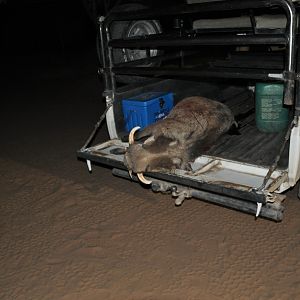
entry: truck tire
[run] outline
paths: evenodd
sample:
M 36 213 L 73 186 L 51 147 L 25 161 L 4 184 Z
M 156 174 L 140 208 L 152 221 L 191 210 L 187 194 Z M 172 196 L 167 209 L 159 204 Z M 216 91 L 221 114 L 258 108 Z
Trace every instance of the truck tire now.
M 160 23 L 156 20 L 139 20 L 135 21 L 125 21 L 113 22 L 110 29 L 110 35 L 112 39 L 115 39 L 131 37 L 142 35 L 147 35 L 161 33 L 161 27 Z M 113 49 L 113 57 L 114 63 L 120 63 L 128 61 L 133 61 L 139 59 L 145 58 L 148 54 L 146 50 L 134 49 Z M 118 75 L 116 78 L 118 82 L 127 83 L 132 83 L 143 82 L 149 80 L 147 77 L 134 76 L 122 75 Z M 112 11 L 117 12 L 128 11 L 147 8 L 144 4 L 136 3 L 130 3 L 115 7 Z M 156 56 L 162 52 L 156 49 L 150 49 L 150 56 Z M 158 65 L 157 63 L 152 63 L 143 66 L 153 66 Z M 98 50 L 98 55 L 101 63 L 101 56 Z

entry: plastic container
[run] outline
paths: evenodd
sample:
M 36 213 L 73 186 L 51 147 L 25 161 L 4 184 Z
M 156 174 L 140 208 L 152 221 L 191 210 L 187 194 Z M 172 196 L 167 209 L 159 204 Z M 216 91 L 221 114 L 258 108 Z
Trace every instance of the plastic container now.
M 173 107 L 173 93 L 167 93 L 153 92 L 151 93 L 145 93 L 129 99 L 122 100 L 122 106 L 125 123 L 125 128 L 128 133 L 133 127 L 138 126 L 143 128 L 161 119 L 165 118 Z
M 255 88 L 256 108 L 256 126 L 260 131 L 269 133 L 272 132 L 279 132 L 283 130 L 288 126 L 289 120 L 289 110 L 283 106 L 283 85 L 281 84 L 257 83 Z

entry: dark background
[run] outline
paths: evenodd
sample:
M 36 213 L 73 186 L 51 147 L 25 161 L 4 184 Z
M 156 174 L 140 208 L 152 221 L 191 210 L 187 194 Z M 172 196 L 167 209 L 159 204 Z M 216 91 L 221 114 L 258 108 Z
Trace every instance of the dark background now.
M 94 46 L 95 40 L 96 28 L 92 21 L 89 17 L 81 1 L 77 0 L 73 1 L 69 0 L 65 0 L 21 1 L 8 0 L 6 4 L 0 4 L 0 29 L 1 45 L 0 50 L 2 54 L 19 56 L 26 54 L 37 54 L 51 52 L 62 55 L 66 55 L 66 51 L 80 51 Z
M 83 145 L 99 116 L 105 107 L 105 103 L 102 96 L 102 78 L 98 76 L 98 61 L 96 51 L 96 26 L 89 17 L 83 5 L 80 0 L 70 1 L 46 0 L 34 1 L 28 0 L 20 1 L 8 0 L 6 4 L 0 4 L 1 39 L 0 48 L 0 97 L 1 101 L 0 116 L 0 131 L 1 141 L 0 158 L 19 162 L 67 178 L 72 178 L 74 169 L 86 171 L 82 163 L 77 161 L 76 152 Z M 107 139 L 105 127 L 101 129 L 102 139 Z M 82 181 L 82 173 L 77 180 Z

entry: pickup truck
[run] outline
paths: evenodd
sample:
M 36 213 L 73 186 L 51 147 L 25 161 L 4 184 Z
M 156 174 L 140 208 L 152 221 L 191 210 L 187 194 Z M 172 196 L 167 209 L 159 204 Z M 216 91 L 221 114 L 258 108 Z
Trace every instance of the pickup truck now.
M 191 171 L 179 168 L 165 172 L 148 172 L 144 174 L 149 187 L 155 192 L 170 193 L 175 199 L 175 205 L 181 205 L 185 199 L 195 198 L 280 222 L 283 218 L 285 191 L 295 186 L 300 177 L 300 95 L 298 79 L 299 61 L 297 53 L 298 44 L 297 33 L 298 3 L 287 0 L 278 0 L 246 1 L 229 0 L 225 1 L 193 1 L 153 7 L 149 9 L 137 6 L 133 9 L 112 9 L 105 15 L 98 17 L 99 35 L 99 57 L 102 63 L 99 71 L 102 75 L 105 88 L 103 95 L 108 106 L 84 145 L 78 152 L 78 157 L 86 161 L 90 171 L 93 162 L 113 167 L 113 174 L 139 182 L 139 177 L 129 173 L 123 159 L 129 147 L 130 133 L 124 111 L 124 101 L 135 98 L 146 93 L 173 93 L 175 105 L 186 97 L 195 96 L 205 97 L 221 102 L 230 108 L 237 120 L 240 135 L 224 135 L 206 152 L 190 162 Z M 260 84 L 280 86 L 284 89 L 278 105 L 287 110 L 289 118 L 284 129 L 273 132 L 265 132 L 259 129 L 257 120 L 259 103 L 257 86 Z M 110 139 L 103 143 L 94 145 L 90 144 L 105 117 Z M 271 93 L 267 116 L 270 116 L 275 99 Z

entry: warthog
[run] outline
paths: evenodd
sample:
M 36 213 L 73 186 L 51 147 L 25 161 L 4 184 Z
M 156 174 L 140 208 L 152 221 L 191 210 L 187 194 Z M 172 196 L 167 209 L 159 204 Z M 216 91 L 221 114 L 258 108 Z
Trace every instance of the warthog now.
M 198 96 L 186 98 L 179 102 L 172 110 L 166 118 L 150 125 L 135 134 L 139 127 L 133 128 L 129 135 L 129 146 L 126 151 L 124 159 L 124 163 L 130 173 L 136 173 L 141 181 L 147 184 L 152 183 L 143 177 L 143 172 L 168 172 L 178 168 L 183 169 L 189 169 L 189 163 L 209 149 L 218 138 L 230 129 L 233 124 L 236 124 L 232 113 L 228 107 L 222 103 Z

